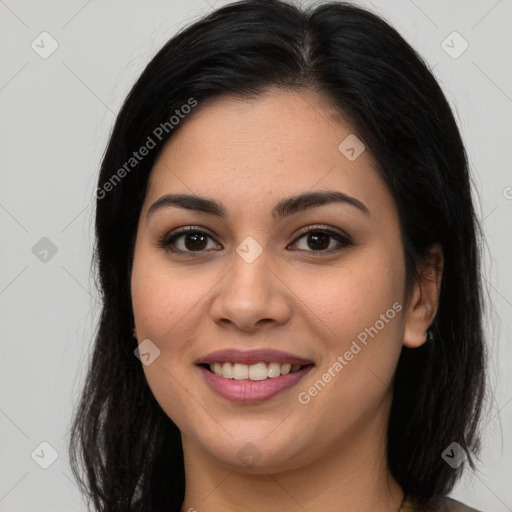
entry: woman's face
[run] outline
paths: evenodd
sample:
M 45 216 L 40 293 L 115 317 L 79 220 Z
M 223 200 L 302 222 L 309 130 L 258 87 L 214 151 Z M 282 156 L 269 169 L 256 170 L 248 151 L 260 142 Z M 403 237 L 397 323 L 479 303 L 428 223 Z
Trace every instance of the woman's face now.
M 219 98 L 191 113 L 160 155 L 152 169 L 138 227 L 131 284 L 134 317 L 146 378 L 159 404 L 181 430 L 185 455 L 192 453 L 231 467 L 235 466 L 252 472 L 291 469 L 359 446 L 363 439 L 370 450 L 382 445 L 392 394 L 392 379 L 407 328 L 407 312 L 404 300 L 405 270 L 397 210 L 388 189 L 378 175 L 370 155 L 355 137 L 351 126 L 335 120 L 321 97 L 311 91 L 274 91 L 257 99 Z M 196 210 L 192 199 L 180 205 L 165 201 L 148 214 L 150 207 L 167 194 L 197 196 L 220 205 L 224 215 Z M 335 193 L 340 201 L 292 200 L 300 195 Z M 165 249 L 160 241 L 184 226 L 196 231 L 178 235 Z M 218 357 L 217 376 L 199 364 L 213 361 L 213 352 L 228 351 Z M 286 376 L 288 360 L 294 371 L 300 362 L 305 368 Z

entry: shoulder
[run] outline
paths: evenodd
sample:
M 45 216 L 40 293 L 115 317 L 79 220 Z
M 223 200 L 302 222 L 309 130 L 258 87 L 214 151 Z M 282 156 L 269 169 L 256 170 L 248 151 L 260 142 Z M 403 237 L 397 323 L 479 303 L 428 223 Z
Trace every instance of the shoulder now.
M 405 499 L 399 512 L 482 512 L 468 506 L 460 502 L 450 498 L 441 496 L 435 496 L 426 501 L 419 501 L 409 496 Z

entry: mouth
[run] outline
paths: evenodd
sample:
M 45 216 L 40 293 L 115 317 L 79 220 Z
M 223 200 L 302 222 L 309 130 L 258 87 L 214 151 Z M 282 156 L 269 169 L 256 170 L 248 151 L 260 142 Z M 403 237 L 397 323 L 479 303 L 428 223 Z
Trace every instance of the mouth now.
M 291 363 L 264 362 L 248 365 L 226 361 L 222 363 L 218 362 L 209 364 L 203 363 L 197 365 L 209 389 L 219 396 L 233 403 L 250 405 L 266 401 L 292 388 L 314 368 L 315 364 L 300 365 L 296 364 L 292 367 Z
M 298 364 L 271 362 L 266 363 L 262 361 L 251 365 L 240 363 L 236 363 L 229 361 L 224 362 L 204 363 L 198 365 L 214 374 L 225 379 L 237 380 L 262 381 L 275 378 L 286 375 L 297 373 L 307 367 L 313 366 L 313 363 L 304 365 Z
M 273 349 L 262 348 L 249 350 L 241 350 L 234 348 L 229 348 L 211 353 L 203 358 L 196 360 L 195 363 L 201 372 L 206 383 L 215 394 L 235 403 L 250 404 L 267 400 L 292 387 L 316 366 L 313 361 L 285 352 Z

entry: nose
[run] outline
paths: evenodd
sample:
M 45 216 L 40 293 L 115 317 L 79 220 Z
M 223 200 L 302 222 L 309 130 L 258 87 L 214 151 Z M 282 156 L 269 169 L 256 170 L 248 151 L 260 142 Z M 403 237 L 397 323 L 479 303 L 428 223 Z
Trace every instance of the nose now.
M 255 261 L 250 263 L 246 261 L 236 253 L 233 258 L 234 262 L 232 269 L 228 271 L 216 288 L 217 294 L 212 303 L 210 314 L 212 320 L 222 327 L 230 326 L 244 332 L 254 332 L 269 328 L 286 323 L 289 319 L 291 314 L 291 301 L 292 293 L 277 270 L 272 268 L 272 264 L 263 252 Z

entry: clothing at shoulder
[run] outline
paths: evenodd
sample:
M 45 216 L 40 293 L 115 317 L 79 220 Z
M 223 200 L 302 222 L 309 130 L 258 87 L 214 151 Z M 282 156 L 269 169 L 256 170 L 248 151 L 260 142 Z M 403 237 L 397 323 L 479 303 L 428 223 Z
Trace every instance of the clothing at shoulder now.
M 436 496 L 425 502 L 421 502 L 411 497 L 407 497 L 402 504 L 399 512 L 475 512 L 483 512 L 467 506 L 460 502 L 447 497 Z

